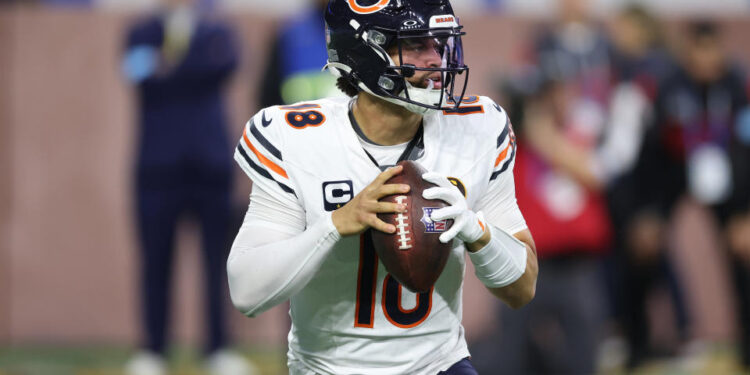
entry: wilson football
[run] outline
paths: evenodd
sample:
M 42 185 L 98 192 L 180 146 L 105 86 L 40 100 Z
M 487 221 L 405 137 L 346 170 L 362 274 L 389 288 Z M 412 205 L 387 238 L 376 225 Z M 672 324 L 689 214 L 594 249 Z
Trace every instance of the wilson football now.
M 385 222 L 396 226 L 396 232 L 391 234 L 372 229 L 373 245 L 385 268 L 401 285 L 416 293 L 427 292 L 433 287 L 444 268 L 451 250 L 450 242 L 446 244 L 440 243 L 438 236 L 452 226 L 452 220 L 434 221 L 430 218 L 430 212 L 448 205 L 443 200 L 427 200 L 422 197 L 422 191 L 435 185 L 422 179 L 421 175 L 427 171 L 415 161 L 402 161 L 403 171 L 386 182 L 388 184 L 408 184 L 411 188 L 408 193 L 383 197 L 380 201 L 385 201 L 406 204 L 406 211 L 402 213 L 378 214 L 379 218 Z

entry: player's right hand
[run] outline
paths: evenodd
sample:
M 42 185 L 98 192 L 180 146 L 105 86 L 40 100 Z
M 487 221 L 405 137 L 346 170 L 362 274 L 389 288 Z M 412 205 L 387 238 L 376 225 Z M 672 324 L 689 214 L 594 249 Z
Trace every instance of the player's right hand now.
M 376 213 L 389 213 L 404 212 L 406 209 L 405 205 L 388 202 L 379 202 L 381 198 L 390 195 L 407 193 L 411 186 L 404 184 L 385 184 L 390 178 L 402 172 L 403 166 L 394 166 L 381 173 L 366 187 L 345 205 L 332 213 L 332 222 L 341 236 L 346 236 L 359 234 L 370 228 L 389 233 L 395 233 L 396 229 L 394 225 L 388 224 L 378 218 Z

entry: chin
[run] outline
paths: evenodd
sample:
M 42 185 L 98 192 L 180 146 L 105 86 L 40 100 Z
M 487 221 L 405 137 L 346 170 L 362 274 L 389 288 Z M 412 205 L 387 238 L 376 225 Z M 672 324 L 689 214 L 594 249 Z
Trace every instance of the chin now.
M 413 82 L 409 81 L 409 82 L 413 87 L 421 89 L 427 89 L 429 85 L 429 84 L 422 80 L 417 82 Z M 435 82 L 433 87 L 432 90 L 441 90 L 443 89 L 442 82 Z

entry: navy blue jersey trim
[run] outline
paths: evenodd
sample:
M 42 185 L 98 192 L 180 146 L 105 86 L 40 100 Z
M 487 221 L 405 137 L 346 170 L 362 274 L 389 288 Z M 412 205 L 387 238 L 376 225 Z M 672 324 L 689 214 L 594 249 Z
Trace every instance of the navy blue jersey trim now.
M 282 190 L 293 195 L 297 197 L 293 189 L 286 185 L 274 179 L 270 173 L 267 170 L 253 162 L 241 145 L 237 145 L 237 149 L 249 166 L 262 176 L 273 181 L 277 183 Z
M 444 115 L 466 115 L 480 113 L 484 113 L 484 109 L 482 105 L 476 106 L 470 106 L 460 107 L 453 109 L 442 110 Z
M 516 152 L 516 148 L 514 144 L 512 147 L 512 152 L 510 158 L 505 162 L 500 170 L 495 172 L 491 175 L 490 181 L 492 181 L 509 168 L 510 164 L 513 160 Z
M 504 128 L 497 140 L 497 147 L 499 148 L 501 146 L 509 132 L 510 129 L 509 120 L 506 120 L 506 123 Z
M 250 131 L 253 136 L 260 142 L 262 146 L 278 159 L 283 161 L 282 155 L 280 151 L 267 140 L 258 130 L 256 126 L 254 121 L 251 121 Z

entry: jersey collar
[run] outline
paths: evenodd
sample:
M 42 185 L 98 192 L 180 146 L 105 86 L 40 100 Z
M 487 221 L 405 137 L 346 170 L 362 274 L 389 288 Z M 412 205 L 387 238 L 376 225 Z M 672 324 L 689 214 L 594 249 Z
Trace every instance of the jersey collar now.
M 409 142 L 406 147 L 396 163 L 406 160 L 418 160 L 424 153 L 424 132 L 423 119 L 414 137 Z M 379 145 L 368 138 L 361 129 L 353 114 L 352 105 L 353 101 L 349 103 L 348 115 L 351 125 L 357 136 L 366 142 L 375 145 Z M 378 169 L 379 168 L 382 172 L 393 165 L 379 165 L 375 159 L 366 149 L 362 148 L 365 153 Z

